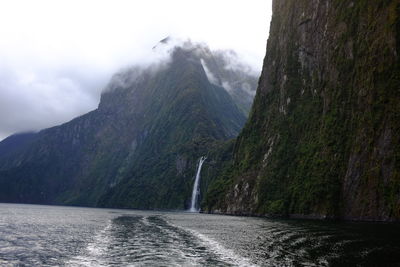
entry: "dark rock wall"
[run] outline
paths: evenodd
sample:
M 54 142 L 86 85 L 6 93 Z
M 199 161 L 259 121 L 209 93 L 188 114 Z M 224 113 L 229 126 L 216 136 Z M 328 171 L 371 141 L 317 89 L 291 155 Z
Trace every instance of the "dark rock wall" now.
M 236 141 L 233 163 L 227 177 L 229 185 L 216 204 L 206 207 L 209 211 L 238 214 L 273 214 L 324 218 L 329 217 L 363 220 L 400 220 L 400 117 L 399 24 L 400 2 L 395 0 L 340 1 L 336 0 L 280 0 L 273 2 L 273 16 L 263 69 L 253 107 L 248 122 Z

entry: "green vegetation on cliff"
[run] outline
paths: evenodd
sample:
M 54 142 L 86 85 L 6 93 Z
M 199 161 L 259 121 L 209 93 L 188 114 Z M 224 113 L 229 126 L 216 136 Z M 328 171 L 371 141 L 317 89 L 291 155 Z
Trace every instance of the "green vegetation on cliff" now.
M 400 4 L 396 1 L 332 1 L 316 2 L 303 0 L 299 1 L 274 1 L 271 28 L 263 70 L 250 118 L 237 140 L 230 168 L 215 182 L 229 184 L 222 193 L 217 185 L 209 194 L 213 201 L 205 201 L 207 211 L 241 214 L 271 214 L 319 217 L 336 217 L 367 220 L 400 220 L 400 65 L 399 60 L 400 26 Z M 214 199 L 217 191 L 219 200 Z
M 148 105 L 152 110 L 144 113 L 147 118 L 147 124 L 144 126 L 147 130 L 145 139 L 141 142 L 131 160 L 132 164 L 129 174 L 107 193 L 100 201 L 100 206 L 115 207 L 154 208 L 183 209 L 190 196 L 197 162 L 201 155 L 207 155 L 209 150 L 219 142 L 236 136 L 244 123 L 245 117 L 234 104 L 226 91 L 222 88 L 214 85 L 209 82 L 201 64 L 191 53 L 178 48 L 173 55 L 171 66 L 157 75 L 162 83 L 149 86 L 161 101 Z
M 98 109 L 62 125 L 31 134 L 12 136 L 0 143 L 0 202 L 9 202 L 119 207 L 151 209 L 157 208 L 172 209 L 185 209 L 190 200 L 197 162 L 202 155 L 210 155 L 204 167 L 205 175 L 202 181 L 202 192 L 207 187 L 217 169 L 214 155 L 224 146 L 224 142 L 237 136 L 245 122 L 245 112 L 251 104 L 248 99 L 239 103 L 234 101 L 232 93 L 252 96 L 247 85 L 255 83 L 256 77 L 237 69 L 228 70 L 221 51 L 215 54 L 206 47 L 188 42 L 178 47 L 171 47 L 170 58 L 149 66 L 134 66 L 118 73 L 112 78 L 102 96 Z M 233 85 L 228 90 L 222 87 L 222 82 Z M 218 80 L 210 80 L 209 77 L 218 77 Z

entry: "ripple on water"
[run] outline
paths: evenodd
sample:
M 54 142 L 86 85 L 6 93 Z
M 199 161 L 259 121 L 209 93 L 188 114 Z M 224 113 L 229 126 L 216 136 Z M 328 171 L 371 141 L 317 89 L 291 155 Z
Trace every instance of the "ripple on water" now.
M 71 266 L 107 266 L 132 264 L 134 266 L 144 266 L 148 265 L 167 266 L 198 266 L 202 265 L 217 266 L 227 266 L 231 265 L 252 266 L 249 262 L 242 258 L 236 256 L 234 252 L 226 249 L 217 242 L 195 231 L 176 226 L 168 222 L 160 215 L 152 216 L 123 216 L 113 219 L 104 229 L 99 232 L 93 240 L 81 254 L 68 261 L 66 265 Z
M 154 212 L 98 209 L 46 206 L 0 204 L 0 266 L 101 266 L 247 266 L 255 264 L 263 266 L 398 266 L 400 261 L 400 225 L 355 223 L 334 223 L 309 221 L 273 220 L 254 218 L 171 212 Z

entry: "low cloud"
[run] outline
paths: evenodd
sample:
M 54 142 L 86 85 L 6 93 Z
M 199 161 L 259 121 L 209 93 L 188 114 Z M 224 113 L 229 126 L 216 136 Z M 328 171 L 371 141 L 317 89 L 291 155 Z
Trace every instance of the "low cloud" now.
M 32 1 L 16 0 L 0 2 L 0 140 L 15 132 L 38 130 L 60 124 L 96 108 L 101 94 L 113 74 L 122 68 L 137 64 L 148 64 L 154 60 L 152 48 L 161 39 L 169 35 L 205 42 L 214 50 L 232 48 L 245 60 L 256 69 L 260 70 L 264 54 L 270 17 L 271 2 L 263 0 L 246 1 L 230 0 L 210 1 L 151 0 L 142 2 L 123 0 L 119 1 L 97 0 L 78 1 L 74 0 L 42 0 Z
M 75 76 L 73 69 L 69 74 L 67 70 L 60 72 L 49 72 L 43 73 L 35 71 L 16 71 L 12 69 L 0 71 L 0 120 L 1 122 L 0 135 L 4 137 L 15 132 L 38 130 L 65 122 L 96 107 L 99 99 L 99 93 L 98 89 L 105 81 L 100 79 L 91 80 L 88 76 L 95 74 L 93 72 L 84 78 Z
M 201 59 L 201 63 L 203 68 L 210 83 L 212 83 L 218 85 L 219 83 L 218 79 L 215 76 L 209 69 L 206 64 L 204 60 L 205 59 Z

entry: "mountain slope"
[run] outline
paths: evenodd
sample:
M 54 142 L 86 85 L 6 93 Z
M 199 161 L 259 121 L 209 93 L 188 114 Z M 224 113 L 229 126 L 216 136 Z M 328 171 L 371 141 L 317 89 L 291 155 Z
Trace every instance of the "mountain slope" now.
M 155 87 L 155 93 L 161 101 L 152 105 L 152 110 L 146 113 L 151 117 L 147 126 L 146 139 L 139 144 L 138 151 L 132 159 L 134 163 L 128 176 L 111 189 L 101 201 L 101 206 L 147 208 L 184 208 L 184 204 L 188 199 L 192 186 L 192 180 L 198 159 L 201 155 L 205 155 L 210 147 L 215 144 L 217 140 L 226 140 L 235 136 L 240 130 L 244 121 L 244 116 L 236 107 L 224 89 L 209 83 L 203 68 L 197 57 L 182 49 L 177 49 L 174 54 L 171 66 L 162 78 L 164 82 L 160 88 Z
M 9 154 L 14 153 L 19 150 L 28 145 L 33 141 L 36 134 L 32 132 L 28 132 L 26 133 L 21 133 L 12 135 L 6 138 L 0 142 L 0 158 Z
M 335 217 L 358 220 L 400 220 L 400 66 L 399 62 L 400 26 L 400 4 L 396 1 L 302 1 L 274 1 L 271 28 L 262 74 L 250 117 L 236 143 L 233 163 L 223 177 L 216 180 L 225 182 L 224 190 L 217 201 L 209 202 L 205 208 L 211 211 L 240 214 L 274 214 L 313 217 Z
M 207 153 L 208 148 L 237 135 L 245 121 L 245 115 L 237 106 L 224 88 L 211 83 L 208 79 L 201 61 L 203 54 L 196 45 L 188 44 L 171 48 L 171 58 L 146 67 L 140 66 L 132 67 L 114 75 L 102 96 L 98 109 L 62 125 L 44 130 L 34 134 L 34 139 L 13 154 L 5 152 L 0 161 L 0 202 L 13 202 L 82 205 L 94 206 L 98 205 L 100 198 L 102 206 L 150 208 L 184 208 L 190 195 L 197 159 Z M 0 147 L 5 146 L 2 141 Z

